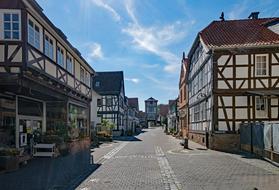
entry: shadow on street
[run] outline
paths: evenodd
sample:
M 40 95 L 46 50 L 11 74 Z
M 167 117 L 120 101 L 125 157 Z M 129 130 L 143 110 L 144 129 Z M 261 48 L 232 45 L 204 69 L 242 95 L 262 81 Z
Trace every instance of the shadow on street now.
M 135 136 L 121 136 L 117 137 L 113 137 L 113 140 L 120 141 L 141 141 L 143 140 L 139 139 Z
M 70 154 L 64 157 L 52 158 L 35 158 L 32 160 L 25 166 L 16 171 L 0 175 L 0 189 L 11 190 L 27 190 L 36 190 L 40 189 L 40 190 L 69 189 L 73 189 L 97 169 L 101 164 L 93 164 L 93 158 L 90 154 L 90 149 L 74 154 Z

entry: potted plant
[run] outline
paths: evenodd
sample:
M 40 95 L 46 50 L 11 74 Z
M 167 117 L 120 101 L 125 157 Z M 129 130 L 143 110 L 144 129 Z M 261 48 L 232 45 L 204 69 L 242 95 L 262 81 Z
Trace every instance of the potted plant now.
M 13 171 L 18 169 L 19 168 L 19 164 L 18 159 L 19 151 L 15 148 L 1 148 L 0 151 L 0 168 L 2 168 L 7 171 Z

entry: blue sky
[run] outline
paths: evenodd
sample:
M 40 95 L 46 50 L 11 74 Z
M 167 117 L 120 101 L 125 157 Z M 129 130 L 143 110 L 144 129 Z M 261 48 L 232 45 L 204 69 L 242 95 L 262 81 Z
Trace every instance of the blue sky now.
M 167 103 L 168 99 L 173 99 L 178 96 L 178 85 L 181 55 L 183 51 L 188 52 L 198 32 L 205 27 L 212 21 L 218 19 L 222 11 L 224 11 L 226 19 L 238 19 L 247 18 L 252 11 L 260 11 L 260 17 L 272 17 L 279 16 L 279 4 L 277 0 L 213 0 L 211 1 L 199 0 L 88 0 L 37 0 L 50 20 L 65 33 L 71 43 L 81 52 L 83 56 L 96 71 L 105 71 L 124 70 L 126 96 L 131 97 L 138 97 L 140 102 L 140 108 L 144 110 L 144 100 L 152 96 L 160 101 L 158 103 Z

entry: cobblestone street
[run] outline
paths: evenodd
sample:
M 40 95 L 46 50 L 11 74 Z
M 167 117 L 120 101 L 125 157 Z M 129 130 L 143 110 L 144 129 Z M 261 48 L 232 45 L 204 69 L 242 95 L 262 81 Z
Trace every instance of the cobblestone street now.
M 115 189 L 119 190 L 128 189 L 187 189 L 191 190 L 198 189 L 238 189 L 236 190 L 245 189 L 278 189 L 279 181 L 279 169 L 268 162 L 254 158 L 248 155 L 242 155 L 225 153 L 209 150 L 193 142 L 189 143 L 190 149 L 185 151 L 179 143 L 180 141 L 171 136 L 166 136 L 161 128 L 154 128 L 146 130 L 136 137 L 124 138 L 120 139 L 115 143 L 101 145 L 101 147 L 96 149 L 93 154 L 95 164 L 100 164 L 99 168 L 85 179 L 76 189 L 87 190 Z

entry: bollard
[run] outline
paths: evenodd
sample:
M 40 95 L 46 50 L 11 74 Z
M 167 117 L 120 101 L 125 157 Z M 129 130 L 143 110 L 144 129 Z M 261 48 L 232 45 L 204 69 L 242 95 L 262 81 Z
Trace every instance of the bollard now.
M 185 138 L 184 141 L 184 149 L 188 149 L 189 148 L 188 145 L 188 138 Z

